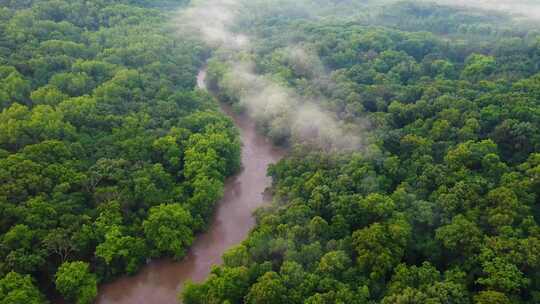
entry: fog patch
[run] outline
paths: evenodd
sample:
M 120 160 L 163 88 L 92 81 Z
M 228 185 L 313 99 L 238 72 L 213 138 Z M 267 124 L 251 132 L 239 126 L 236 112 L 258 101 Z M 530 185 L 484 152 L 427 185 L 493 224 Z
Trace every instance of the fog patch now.
M 540 19 L 540 2 L 537 0 L 437 0 L 436 3 L 452 6 L 471 7 L 484 10 L 490 10 L 513 15 L 516 17 L 535 19 Z
M 266 129 L 271 137 L 277 140 L 289 138 L 294 142 L 314 145 L 325 150 L 358 150 L 364 146 L 360 135 L 362 131 L 358 125 L 347 124 L 335 118 L 335 114 L 321 109 L 319 105 L 320 101 L 312 100 L 299 95 L 293 90 L 265 76 L 254 74 L 252 63 L 236 63 L 224 79 L 223 85 L 237 93 L 238 102 L 248 113 L 252 117 Z
M 357 150 L 363 147 L 359 124 L 346 124 L 338 119 L 335 114 L 321 108 L 320 104 L 327 104 L 322 96 L 310 97 L 301 96 L 291 88 L 277 80 L 256 73 L 251 55 L 252 49 L 248 35 L 233 30 L 242 11 L 244 2 L 237 0 L 207 0 L 203 1 L 194 1 L 191 6 L 180 11 L 174 21 L 180 33 L 195 35 L 209 45 L 218 50 L 219 58 L 230 67 L 220 85 L 235 94 L 241 107 L 275 140 L 289 140 L 293 143 L 302 143 L 312 145 L 325 150 Z M 301 45 L 291 45 L 281 49 L 282 57 L 295 73 L 320 82 L 329 78 L 319 57 Z
M 190 6 L 179 11 L 173 21 L 181 34 L 193 34 L 197 36 L 210 46 L 215 48 L 222 47 L 231 50 L 240 50 L 248 48 L 249 42 L 249 38 L 241 33 L 235 33 L 229 30 L 235 23 L 240 7 L 240 1 L 234 0 L 194 0 Z

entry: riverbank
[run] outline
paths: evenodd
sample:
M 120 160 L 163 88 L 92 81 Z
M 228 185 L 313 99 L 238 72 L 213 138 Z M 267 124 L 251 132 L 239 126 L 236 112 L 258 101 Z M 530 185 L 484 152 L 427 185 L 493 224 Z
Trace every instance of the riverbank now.
M 172 304 L 177 303 L 177 296 L 178 292 L 186 281 L 191 280 L 197 282 L 204 280 L 210 272 L 212 265 L 220 264 L 222 255 L 227 249 L 244 240 L 256 223 L 252 213 L 269 200 L 264 197 L 264 190 L 271 185 L 271 179 L 265 175 L 269 165 L 278 161 L 284 156 L 285 150 L 272 145 L 271 141 L 256 132 L 255 123 L 246 116 L 235 114 L 228 106 L 221 104 L 222 111 L 233 119 L 240 132 L 242 144 L 242 170 L 236 175 L 226 180 L 223 198 L 218 202 L 212 223 L 207 231 L 199 236 L 184 259 L 178 262 L 167 259 L 152 261 L 134 276 L 125 276 L 101 287 L 96 304 L 128 304 L 149 303 Z M 203 69 L 198 73 L 197 84 L 199 88 L 206 89 L 205 79 L 207 70 Z

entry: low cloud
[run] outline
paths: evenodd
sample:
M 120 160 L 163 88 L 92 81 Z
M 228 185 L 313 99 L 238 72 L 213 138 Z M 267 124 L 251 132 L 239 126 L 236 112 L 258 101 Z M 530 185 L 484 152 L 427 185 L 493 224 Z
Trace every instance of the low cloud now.
M 503 13 L 508 13 L 513 15 L 517 15 L 516 17 L 535 19 L 540 19 L 540 2 L 536 0 L 438 0 L 437 3 L 448 5 L 467 7 L 471 7 L 480 9 L 497 11 Z
M 271 137 L 277 139 L 290 137 L 293 142 L 300 142 L 314 145 L 322 149 L 335 150 L 359 150 L 363 145 L 361 135 L 362 131 L 358 125 L 348 125 L 335 118 L 334 114 L 319 108 L 320 101 L 311 100 L 299 95 L 293 90 L 263 76 L 255 74 L 250 64 L 244 63 L 237 63 L 225 78 L 224 85 L 239 93 L 238 98 L 241 106 L 257 121 L 267 129 Z
M 231 67 L 221 84 L 237 95 L 240 104 L 252 118 L 267 131 L 269 136 L 276 140 L 289 139 L 294 143 L 306 143 L 322 149 L 335 150 L 356 150 L 362 147 L 361 131 L 358 125 L 346 125 L 335 117 L 335 114 L 324 110 L 319 105 L 325 103 L 322 97 L 307 97 L 301 96 L 291 88 L 268 77 L 254 73 L 254 64 L 249 55 L 252 49 L 247 35 L 233 30 L 242 9 L 242 2 L 238 0 L 208 0 L 204 1 L 194 1 L 190 7 L 179 12 L 175 21 L 180 32 L 194 34 L 211 46 L 218 49 L 218 53 L 226 55 L 220 57 Z M 291 45 L 282 49 L 282 58 L 298 74 L 316 80 L 327 79 L 323 64 L 317 56 L 300 45 Z
M 175 24 L 180 32 L 184 34 L 187 33 L 196 35 L 210 46 L 216 48 L 221 47 L 230 50 L 243 50 L 249 47 L 249 38 L 241 33 L 234 33 L 229 29 L 234 25 L 240 6 L 240 1 L 234 0 L 194 0 L 190 6 L 184 9 L 180 10 L 174 19 Z

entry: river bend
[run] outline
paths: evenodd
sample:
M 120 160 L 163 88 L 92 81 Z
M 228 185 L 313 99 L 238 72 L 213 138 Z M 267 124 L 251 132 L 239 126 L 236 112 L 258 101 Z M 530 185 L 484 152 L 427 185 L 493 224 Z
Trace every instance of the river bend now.
M 266 176 L 268 165 L 278 161 L 284 154 L 284 150 L 276 147 L 265 137 L 256 132 L 255 123 L 246 116 L 233 113 L 229 107 L 222 105 L 222 110 L 233 119 L 240 132 L 242 147 L 241 159 L 242 163 L 242 170 L 235 176 L 228 178 L 225 183 L 224 196 L 217 204 L 215 214 L 208 230 L 204 233 L 198 236 L 185 258 L 178 262 L 166 259 L 155 260 L 146 265 L 135 276 L 125 276 L 105 285 L 101 286 L 96 303 L 101 304 L 176 304 L 178 292 L 187 280 L 199 282 L 205 279 L 210 272 L 211 266 L 222 262 L 221 257 L 225 250 L 245 239 L 256 223 L 252 212 L 267 201 L 264 196 L 264 192 L 271 184 L 270 178 Z M 200 89 L 206 89 L 205 80 L 207 70 L 203 69 L 198 73 L 197 84 Z

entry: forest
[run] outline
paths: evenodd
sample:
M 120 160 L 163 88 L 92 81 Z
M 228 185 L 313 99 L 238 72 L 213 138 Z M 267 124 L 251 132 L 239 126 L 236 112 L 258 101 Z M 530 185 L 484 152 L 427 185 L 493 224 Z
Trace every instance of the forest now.
M 223 196 L 225 179 L 241 170 L 241 136 L 232 119 L 219 110 L 218 100 L 255 119 L 258 131 L 289 151 L 286 157 L 270 167 L 272 204 L 256 211 L 256 226 L 242 243 L 224 252 L 222 265 L 215 265 L 205 282 L 189 282 L 177 297 L 183 304 L 540 304 L 540 22 L 532 9 L 508 12 L 480 5 L 455 7 L 451 1 L 301 0 L 0 0 L 0 304 L 95 303 L 99 285 L 139 271 L 149 260 L 165 257 L 182 260 L 199 233 L 208 229 L 216 203 Z M 190 23 L 186 15 L 174 13 L 189 7 L 208 9 L 203 23 L 219 28 L 190 24 L 204 33 L 193 35 L 178 29 L 178 23 Z M 196 88 L 196 74 L 207 63 L 210 93 Z
M 215 100 L 206 93 L 195 89 L 195 75 L 209 52 L 197 41 L 176 35 L 167 22 L 169 18 L 162 6 L 183 4 L 179 1 L 79 0 L 0 0 L 0 304 L 39 304 L 63 297 L 68 303 L 91 304 L 97 293 L 97 285 L 126 273 L 135 273 L 149 258 L 168 256 L 181 260 L 197 233 L 204 230 L 212 213 L 214 204 L 222 194 L 224 178 L 239 169 L 240 146 L 237 131 L 230 119 L 219 112 Z
M 260 0 L 241 6 L 234 31 L 242 31 L 250 38 L 251 46 L 238 53 L 220 50 L 210 59 L 209 80 L 222 100 L 234 105 L 237 110 L 259 114 L 249 101 L 254 95 L 245 93 L 246 85 L 262 81 L 238 83 L 238 67 L 247 61 L 251 72 L 294 94 L 301 105 L 313 104 L 363 138 L 362 145 L 350 151 L 314 145 L 310 137 L 298 137 L 290 123 L 290 109 L 266 112 L 258 122 L 260 129 L 277 143 L 290 146 L 290 155 L 269 169 L 269 174 L 273 179 L 274 203 L 257 212 L 257 226 L 246 240 L 223 255 L 224 266 L 215 267 L 205 283 L 190 284 L 179 297 L 187 304 L 231 303 L 380 304 L 511 304 L 540 303 L 540 68 L 540 33 L 537 21 L 511 16 L 499 11 L 411 1 L 381 4 L 374 1 L 274 1 L 275 5 Z

